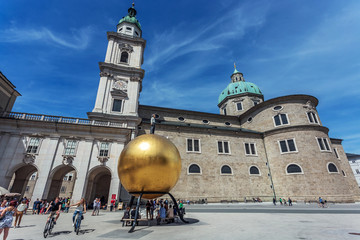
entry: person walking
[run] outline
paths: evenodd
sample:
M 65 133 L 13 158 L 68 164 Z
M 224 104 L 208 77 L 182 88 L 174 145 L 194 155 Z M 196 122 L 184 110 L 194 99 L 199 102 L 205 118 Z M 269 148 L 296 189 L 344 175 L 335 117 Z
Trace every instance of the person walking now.
M 292 200 L 289 196 L 288 201 L 289 206 L 292 206 Z
M 155 132 L 155 126 L 156 122 L 155 118 L 155 114 L 152 114 L 150 124 L 151 122 L 150 134 L 154 134 Z
M 276 199 L 277 198 L 273 197 L 273 203 L 276 207 Z
M 18 205 L 17 210 L 15 215 L 16 215 L 14 226 L 14 228 L 19 227 L 20 227 L 20 224 L 24 213 L 27 207 L 26 200 L 23 200 L 19 206 Z
M 16 201 L 11 201 L 8 207 L 7 207 L 1 212 L 0 219 L 0 234 L 4 231 L 3 240 L 6 240 L 8 236 L 9 232 L 9 228 L 10 229 L 12 225 L 13 217 L 16 212 L 17 211 L 15 207 L 17 203 Z

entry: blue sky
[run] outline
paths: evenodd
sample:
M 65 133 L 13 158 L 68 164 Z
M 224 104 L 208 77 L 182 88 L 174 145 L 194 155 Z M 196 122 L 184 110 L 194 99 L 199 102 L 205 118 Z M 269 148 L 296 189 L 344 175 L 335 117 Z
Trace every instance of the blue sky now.
M 279 0 L 239 1 L 233 0 L 209 1 L 203 0 L 157 1 L 136 0 L 137 17 L 143 26 L 143 36 L 147 41 L 143 67 L 146 72 L 140 99 L 140 104 L 218 113 L 217 102 L 218 96 L 229 82 L 235 60 L 239 71 L 244 73 L 245 80 L 257 84 L 267 99 L 290 94 L 311 94 L 319 99 L 318 111 L 323 124 L 330 128 L 329 136 L 344 139 L 343 144 L 346 152 L 360 153 L 360 96 L 359 92 L 360 84 L 360 1 L 324 0 L 315 1 Z M 104 60 L 107 44 L 106 31 L 116 31 L 116 24 L 126 13 L 132 1 L 124 0 L 87 1 L 83 0 L 43 1 L 12 0 L 0 2 L 0 69 L 22 95 L 15 104 L 13 111 L 87 118 L 86 112 L 93 110 L 99 79 L 98 62 Z

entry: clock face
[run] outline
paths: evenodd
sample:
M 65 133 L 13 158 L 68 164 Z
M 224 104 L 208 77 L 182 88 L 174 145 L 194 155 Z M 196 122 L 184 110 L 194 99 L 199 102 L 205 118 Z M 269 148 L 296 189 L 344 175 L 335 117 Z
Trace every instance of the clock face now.
M 127 88 L 127 83 L 124 81 L 119 81 L 121 80 L 117 81 L 116 81 L 113 86 L 114 89 L 122 90 L 126 90 Z

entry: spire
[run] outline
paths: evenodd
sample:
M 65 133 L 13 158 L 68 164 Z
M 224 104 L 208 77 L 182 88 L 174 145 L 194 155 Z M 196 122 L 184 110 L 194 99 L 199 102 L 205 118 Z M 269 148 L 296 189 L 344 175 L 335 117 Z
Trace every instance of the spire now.
M 128 16 L 132 17 L 136 17 L 136 13 L 137 13 L 134 7 L 135 5 L 134 1 L 132 4 L 132 7 L 128 9 Z
M 236 63 L 234 61 L 234 70 L 233 74 L 240 73 L 236 68 Z

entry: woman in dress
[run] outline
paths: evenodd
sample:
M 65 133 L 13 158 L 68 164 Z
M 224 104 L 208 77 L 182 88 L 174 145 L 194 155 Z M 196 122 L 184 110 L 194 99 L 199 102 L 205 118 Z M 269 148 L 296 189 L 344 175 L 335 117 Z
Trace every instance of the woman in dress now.
M 7 237 L 12 224 L 13 219 L 13 215 L 16 213 L 16 209 L 15 207 L 17 203 L 16 201 L 11 201 L 8 207 L 3 210 L 0 216 L 0 235 L 4 230 L 4 233 L 3 240 L 6 240 Z

